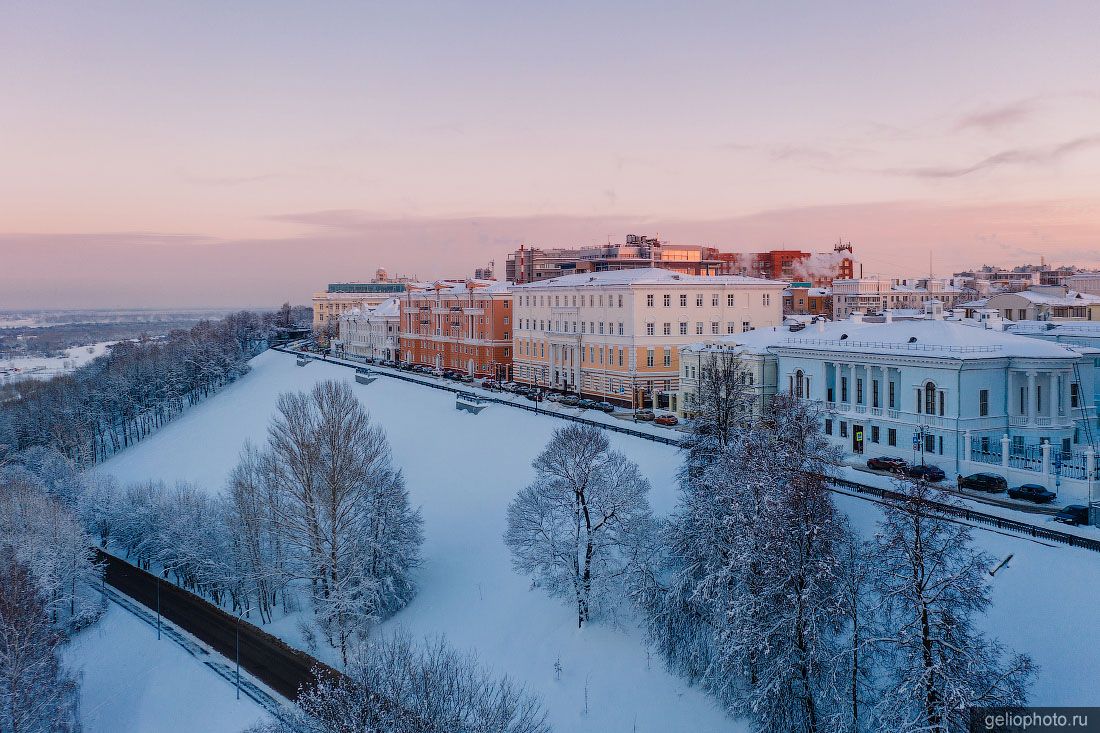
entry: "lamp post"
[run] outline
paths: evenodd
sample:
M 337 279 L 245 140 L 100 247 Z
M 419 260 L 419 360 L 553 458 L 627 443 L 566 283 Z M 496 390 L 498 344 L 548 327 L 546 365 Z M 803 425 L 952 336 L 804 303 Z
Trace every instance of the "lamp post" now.
M 240 700 L 240 661 L 239 628 L 243 614 L 250 611 L 250 607 L 242 609 L 236 616 L 235 633 L 236 679 L 235 681 L 236 689 L 236 699 Z
M 158 642 L 161 638 L 161 620 L 160 597 L 160 583 L 161 579 L 159 575 L 156 578 L 156 592 L 157 614 L 157 636 Z

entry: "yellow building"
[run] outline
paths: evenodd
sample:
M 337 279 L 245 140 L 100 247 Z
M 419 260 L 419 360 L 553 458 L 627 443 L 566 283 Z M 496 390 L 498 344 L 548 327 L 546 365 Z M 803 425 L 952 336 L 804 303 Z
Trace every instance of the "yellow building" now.
M 637 269 L 570 275 L 518 286 L 513 289 L 515 316 L 514 379 L 520 382 L 627 404 L 663 405 L 673 400 L 678 387 L 680 346 L 781 323 L 783 282 L 738 276 L 694 276 L 658 268 Z

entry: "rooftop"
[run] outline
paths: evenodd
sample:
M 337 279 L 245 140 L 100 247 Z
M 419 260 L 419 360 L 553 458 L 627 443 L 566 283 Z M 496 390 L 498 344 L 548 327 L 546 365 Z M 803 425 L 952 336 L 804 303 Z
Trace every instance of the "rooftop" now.
M 662 268 L 637 268 L 629 269 L 567 275 L 543 281 L 514 286 L 518 289 L 573 288 L 590 286 L 594 287 L 620 285 L 736 285 L 782 288 L 786 286 L 786 282 L 734 275 L 719 275 L 713 276 L 685 274 Z

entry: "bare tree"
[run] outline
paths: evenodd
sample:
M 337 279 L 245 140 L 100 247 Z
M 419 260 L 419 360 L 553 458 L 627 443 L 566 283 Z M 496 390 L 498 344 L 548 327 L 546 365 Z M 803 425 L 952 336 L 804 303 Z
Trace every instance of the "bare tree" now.
M 305 576 L 312 582 L 314 608 L 322 627 L 346 662 L 350 637 L 404 606 L 415 592 L 410 572 L 418 563 L 422 538 L 420 514 L 410 508 L 403 477 L 393 465 L 391 449 L 381 428 L 373 424 L 346 382 L 327 381 L 317 384 L 310 393 L 281 395 L 276 416 L 268 432 L 276 485 L 282 494 L 277 503 L 278 523 L 287 543 L 299 550 Z
M 988 570 L 993 560 L 974 547 L 971 526 L 934 513 L 929 503 L 950 503 L 955 500 L 923 482 L 899 482 L 899 489 L 907 495 L 906 501 L 884 505 L 884 516 L 875 539 L 875 581 L 886 610 L 892 635 L 880 641 L 889 665 L 889 682 L 880 693 L 877 715 L 890 730 L 941 733 L 966 729 L 968 710 L 974 706 L 1018 706 L 1026 703 L 1027 690 L 1036 668 L 1027 655 L 1006 656 L 1000 644 L 977 631 L 974 618 L 990 606 Z
M 515 569 L 533 576 L 554 595 L 574 597 L 579 627 L 590 619 L 593 605 L 609 600 L 606 595 L 614 582 L 622 580 L 637 551 L 639 534 L 648 530 L 652 522 L 648 499 L 649 483 L 622 453 L 612 450 L 604 432 L 595 427 L 572 424 L 556 431 L 542 453 L 533 462 L 536 479 L 519 493 L 509 506 L 505 542 L 511 550 Z
M 371 643 L 354 657 L 345 676 L 338 679 L 323 677 L 315 688 L 304 691 L 297 700 L 299 707 L 287 720 L 262 725 L 252 733 L 343 733 L 347 731 L 370 731 L 374 733 L 551 733 L 547 717 L 540 700 L 506 677 L 497 678 L 481 666 L 475 656 L 460 654 L 449 647 L 443 639 L 429 639 L 422 645 L 415 644 L 407 634 L 399 632 Z
M 17 557 L 12 547 L 2 547 L 0 551 L 0 730 L 15 733 L 76 733 L 81 729 L 77 713 L 78 695 L 78 682 L 60 663 L 59 649 L 64 637 L 51 624 L 48 611 L 31 572 Z

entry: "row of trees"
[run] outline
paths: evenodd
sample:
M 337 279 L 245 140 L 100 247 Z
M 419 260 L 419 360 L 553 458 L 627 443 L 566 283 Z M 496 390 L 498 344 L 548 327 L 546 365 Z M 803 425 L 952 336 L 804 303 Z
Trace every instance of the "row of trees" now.
M 0 730 L 42 733 L 70 733 L 79 729 L 77 677 L 61 663 L 60 648 L 73 632 L 95 621 L 104 611 L 104 601 L 97 589 L 102 574 L 75 510 L 74 491 L 80 480 L 62 460 L 46 451 L 36 450 L 0 465 Z
M 140 342 L 119 342 L 105 355 L 70 374 L 47 381 L 27 381 L 4 388 L 0 396 L 0 451 L 16 453 L 34 446 L 51 446 L 82 467 L 91 465 L 140 440 L 191 405 L 248 372 L 247 360 L 266 347 L 266 339 L 280 316 L 276 313 L 259 314 L 243 311 L 216 321 L 203 321 L 188 330 L 174 331 L 160 339 Z
M 832 502 L 826 477 L 841 461 L 821 431 L 820 415 L 808 402 L 779 394 L 766 406 L 759 405 L 735 356 L 716 354 L 701 372 L 699 426 L 684 444 L 679 508 L 665 521 L 654 520 L 646 498 L 649 485 L 597 428 L 572 426 L 558 430 L 534 464 L 536 479 L 511 502 L 505 539 L 516 567 L 554 594 L 575 602 L 580 625 L 628 592 L 642 616 L 650 640 L 672 670 L 710 691 L 731 713 L 749 720 L 759 731 L 962 731 L 972 705 L 1022 705 L 1035 668 L 1028 657 L 1010 654 L 976 628 L 977 617 L 988 608 L 991 559 L 975 547 L 970 527 L 935 514 L 930 504 L 951 500 L 923 482 L 900 485 L 908 500 L 884 506 L 874 538 L 861 540 Z
M 374 625 L 406 605 L 416 592 L 412 572 L 418 564 L 423 526 L 419 511 L 411 507 L 403 476 L 393 463 L 391 448 L 381 427 L 373 423 L 346 382 L 324 381 L 307 393 L 287 393 L 280 396 L 264 448 L 246 445 L 224 491 L 213 494 L 183 482 L 170 487 L 156 481 L 119 488 L 106 479 L 87 486 L 87 522 L 103 544 L 110 543 L 145 568 L 156 567 L 185 588 L 268 623 L 280 605 L 284 612 L 296 606 L 296 590 L 307 589 L 314 617 L 321 632 L 347 664 L 350 646 Z

